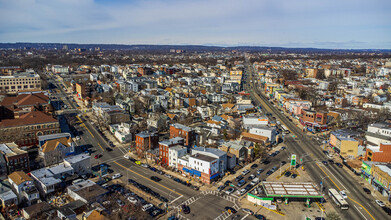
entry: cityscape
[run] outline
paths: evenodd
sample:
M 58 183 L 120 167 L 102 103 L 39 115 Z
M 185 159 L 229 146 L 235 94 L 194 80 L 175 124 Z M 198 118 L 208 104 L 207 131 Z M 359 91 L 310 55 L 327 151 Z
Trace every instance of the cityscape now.
M 375 5 L 360 0 L 353 6 L 344 2 L 312 3 L 300 0 L 296 3 L 259 1 L 166 1 L 27 1 L 0 1 L 0 107 L 0 219 L 141 220 L 147 219 L 170 220 L 251 220 L 255 219 L 286 220 L 380 220 L 391 219 L 391 55 L 389 2 L 379 0 Z M 368 16 L 366 20 L 360 17 L 365 9 Z M 25 13 L 14 20 L 11 15 Z M 244 16 L 232 18 L 238 12 Z M 300 22 L 297 30 L 291 28 Z

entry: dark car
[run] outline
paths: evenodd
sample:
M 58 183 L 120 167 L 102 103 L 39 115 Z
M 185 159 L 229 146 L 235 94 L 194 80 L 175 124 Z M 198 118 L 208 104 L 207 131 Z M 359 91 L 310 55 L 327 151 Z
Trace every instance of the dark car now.
M 190 212 L 190 207 L 186 205 L 182 205 L 182 210 L 184 214 L 189 214 Z
M 254 169 L 258 167 L 258 165 L 257 164 L 253 164 L 251 167 L 251 169 Z
M 334 161 L 332 160 L 328 160 L 329 165 L 330 164 L 334 164 Z
M 363 188 L 364 192 L 368 194 L 372 194 L 371 193 L 370 189 L 366 188 Z
M 228 180 L 226 182 L 225 180 L 224 186 L 227 186 L 232 182 Z
M 150 177 L 153 181 L 157 182 L 161 181 L 161 178 L 160 178 L 156 176 L 152 176 Z
M 226 208 L 224 209 L 230 213 L 233 213 L 234 214 L 238 212 L 233 208 L 231 207 L 226 206 L 228 207 L 224 207 Z
M 290 177 L 293 179 L 295 179 L 297 176 L 297 174 L 294 174 Z
M 344 166 L 340 163 L 335 163 L 335 165 L 336 165 L 340 168 L 342 168 Z
M 381 208 L 389 215 L 391 215 L 391 209 L 385 206 Z
M 96 159 L 98 159 L 102 157 L 104 155 L 100 154 L 97 154 L 93 157 Z
M 240 180 L 237 185 L 238 187 L 242 187 L 245 183 L 246 185 L 246 181 L 244 180 Z
M 323 217 L 316 217 L 315 220 L 325 220 L 325 218 Z
M 270 169 L 266 174 L 268 176 L 272 174 L 273 173 Z
M 158 170 L 156 168 L 152 167 L 148 168 L 152 171 L 156 172 Z
M 266 165 L 270 163 L 270 161 L 266 160 L 262 162 L 264 163 L 262 164 Z
M 255 214 L 254 216 L 256 219 L 265 220 L 266 220 L 266 216 L 265 218 L 264 216 L 259 214 Z
M 326 161 L 322 161 L 322 163 L 326 166 L 328 166 L 328 162 Z
M 112 150 L 112 149 L 108 147 L 104 148 L 107 150 L 105 151 L 111 152 Z
M 291 171 L 290 173 L 289 171 L 285 173 L 284 176 L 287 177 L 291 176 Z
M 235 180 L 237 182 L 243 179 L 244 177 L 241 175 L 240 175 L 236 177 Z

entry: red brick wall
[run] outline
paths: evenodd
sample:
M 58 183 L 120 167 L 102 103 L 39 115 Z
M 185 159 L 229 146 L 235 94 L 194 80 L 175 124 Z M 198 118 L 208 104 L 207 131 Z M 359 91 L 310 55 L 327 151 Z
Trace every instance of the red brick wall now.
M 167 165 L 168 167 L 169 163 L 169 155 L 168 157 L 169 151 L 169 146 L 163 145 L 159 145 L 159 156 L 161 160 L 161 162 Z

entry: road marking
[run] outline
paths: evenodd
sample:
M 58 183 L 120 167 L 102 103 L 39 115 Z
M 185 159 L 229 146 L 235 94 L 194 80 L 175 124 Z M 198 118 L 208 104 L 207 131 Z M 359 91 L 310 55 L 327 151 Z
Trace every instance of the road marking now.
M 94 136 L 85 124 L 81 119 L 79 116 L 76 116 L 81 123 L 81 125 L 85 127 L 92 137 L 94 138 Z M 98 141 L 97 142 L 97 143 L 104 153 L 104 151 L 105 151 Z
M 375 219 L 366 208 L 356 201 L 349 197 L 347 198 L 349 199 L 360 206 L 370 215 L 373 220 L 375 220 Z M 362 214 L 361 211 L 360 213 Z
M 323 167 L 335 178 L 335 180 L 339 182 L 344 189 L 345 192 L 349 192 L 345 186 L 334 176 L 326 166 Z M 340 187 L 339 189 L 338 187 L 339 191 L 341 191 Z M 317 163 L 318 167 L 321 167 L 318 165 Z M 330 177 L 329 179 L 331 179 Z
M 179 195 L 180 195 L 184 196 L 183 195 L 163 185 L 154 181 L 153 181 L 150 179 L 130 169 L 126 167 L 121 164 L 117 163 L 119 162 L 114 161 L 114 163 L 115 163 L 125 169 L 126 169 L 131 172 L 142 177 L 147 180 L 156 184 L 166 189 Z
M 178 197 L 173 200 L 172 200 L 169 204 L 175 203 L 174 202 L 184 196 L 182 195 Z
M 247 214 L 240 220 L 244 220 L 249 214 Z
M 326 210 L 322 207 L 324 206 L 322 205 L 318 202 L 316 200 L 316 203 L 321 210 L 322 211 L 324 212 Z
M 353 206 L 357 209 L 357 210 L 363 217 L 363 218 L 367 220 L 367 219 L 362 212 L 358 209 L 356 205 Z
M 349 197 L 347 198 L 351 200 L 363 208 L 372 218 L 372 219 L 376 220 L 375 219 L 366 208 L 359 203 L 352 199 L 352 198 Z M 340 192 L 341 190 L 330 177 L 329 178 L 332 182 L 339 190 Z M 326 174 L 326 176 L 328 176 L 326 172 L 316 163 L 316 164 L 322 171 L 322 172 Z
M 123 159 L 123 156 L 117 156 L 119 157 L 115 157 L 101 162 L 104 163 L 110 163 L 116 161 L 114 160 L 118 160 Z

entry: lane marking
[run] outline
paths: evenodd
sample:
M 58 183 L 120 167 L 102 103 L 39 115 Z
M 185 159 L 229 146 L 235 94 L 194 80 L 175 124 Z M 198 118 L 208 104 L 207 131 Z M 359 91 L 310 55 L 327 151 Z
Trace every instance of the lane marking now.
M 166 189 L 179 195 L 180 195 L 184 196 L 183 195 L 163 185 L 159 183 L 155 182 L 148 178 L 132 170 L 127 167 L 126 167 L 119 163 L 115 161 L 113 161 L 114 163 L 123 168 L 139 176 L 144 178 L 145 179 Z
M 329 177 L 328 179 L 331 181 L 332 181 L 333 184 L 337 187 L 340 192 L 341 190 L 338 186 L 330 177 L 320 166 L 316 163 L 315 163 L 322 171 L 327 177 Z
M 347 198 L 349 199 L 363 208 L 370 216 L 373 220 L 375 220 L 375 219 L 365 207 L 356 201 L 349 197 Z M 360 213 L 362 214 L 361 211 Z
M 93 138 L 96 138 L 94 136 L 85 124 L 81 119 L 79 116 L 76 116 L 81 123 L 80 124 L 84 127 L 85 127 L 87 131 L 88 131 Z M 96 139 L 96 141 L 98 145 L 102 150 L 104 152 L 105 151 L 98 141 Z
M 183 195 L 182 195 L 178 197 L 173 200 L 168 204 L 171 204 L 175 202 L 175 201 L 183 197 Z
M 363 217 L 363 218 L 367 220 L 367 219 L 362 212 L 358 209 L 356 205 L 353 206 L 357 209 L 357 210 Z
M 335 177 L 333 173 L 332 175 L 332 171 L 331 173 L 330 171 L 325 165 L 324 167 L 336 180 L 337 181 L 341 184 L 344 189 L 345 192 L 349 192 L 345 186 L 338 180 L 339 179 Z

